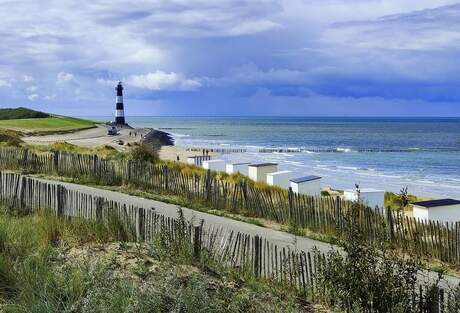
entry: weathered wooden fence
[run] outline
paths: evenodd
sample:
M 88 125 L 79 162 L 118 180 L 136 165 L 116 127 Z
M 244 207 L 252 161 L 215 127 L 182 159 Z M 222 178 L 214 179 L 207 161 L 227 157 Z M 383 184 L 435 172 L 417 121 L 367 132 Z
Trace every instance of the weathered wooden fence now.
M 2 203 L 23 211 L 32 212 L 47 209 L 62 218 L 91 220 L 107 223 L 114 215 L 126 228 L 131 230 L 134 238 L 139 241 L 151 241 L 159 234 L 166 234 L 170 241 L 185 240 L 191 244 L 195 256 L 199 257 L 204 253 L 223 265 L 238 269 L 256 277 L 295 288 L 301 295 L 312 298 L 321 296 L 321 289 L 318 285 L 316 274 L 326 259 L 325 255 L 310 251 L 301 251 L 287 247 L 279 247 L 271 242 L 259 236 L 253 236 L 240 232 L 229 231 L 220 227 L 216 228 L 211 225 L 195 225 L 180 219 L 174 219 L 157 214 L 154 208 L 142 208 L 106 199 L 102 197 L 68 189 L 59 183 L 50 183 L 34 178 L 11 172 L 0 172 L 0 199 Z M 450 293 L 440 289 L 438 293 L 437 300 L 430 308 L 420 310 L 420 312 L 457 312 L 446 308 L 457 308 L 460 304 L 458 300 L 453 298 Z M 414 304 L 421 299 L 426 291 L 422 285 L 415 293 L 413 298 Z
M 189 224 L 185 225 L 185 232 L 180 220 L 165 217 L 156 213 L 154 208 L 141 208 L 107 200 L 101 197 L 95 197 L 90 194 L 70 190 L 58 184 L 52 184 L 10 172 L 0 172 L 0 200 L 14 207 L 31 212 L 42 209 L 49 209 L 57 215 L 67 219 L 78 218 L 106 222 L 114 215 L 121 220 L 126 227 L 132 229 L 136 239 L 140 241 L 148 241 L 153 239 L 156 234 L 166 232 L 171 240 L 178 237 L 181 232 L 181 241 L 185 238 L 191 242 L 198 255 L 204 251 L 223 264 L 246 271 L 250 271 L 255 276 L 284 284 L 295 288 L 306 296 L 314 297 L 318 295 L 316 278 L 315 274 L 324 257 L 309 251 L 292 250 L 287 247 L 280 248 L 276 245 L 258 236 L 252 236 L 239 232 L 230 232 L 220 228 L 216 229 L 206 225 L 194 226 Z M 454 300 L 447 294 L 440 292 L 440 300 L 434 312 L 443 312 L 443 308 L 448 306 Z M 422 288 L 418 297 L 424 293 Z
M 205 176 L 178 167 L 137 162 L 128 160 L 106 160 L 94 155 L 90 155 L 58 152 L 37 154 L 25 149 L 3 146 L 0 150 L 0 169 L 19 170 L 32 173 L 41 173 L 68 177 L 83 178 L 103 184 L 112 185 L 130 184 L 146 191 L 177 195 L 217 210 L 224 210 L 252 217 L 264 218 L 285 225 L 308 229 L 315 232 L 338 238 L 343 237 L 345 221 L 351 209 L 356 207 L 356 203 L 345 201 L 339 197 L 312 197 L 272 188 L 259 188 L 247 181 L 233 182 L 215 173 L 207 172 Z M 387 240 L 397 247 L 414 251 L 424 257 L 437 259 L 460 267 L 460 223 L 442 224 L 438 222 L 427 222 L 408 217 L 388 209 L 377 209 L 360 206 L 358 225 L 369 241 Z

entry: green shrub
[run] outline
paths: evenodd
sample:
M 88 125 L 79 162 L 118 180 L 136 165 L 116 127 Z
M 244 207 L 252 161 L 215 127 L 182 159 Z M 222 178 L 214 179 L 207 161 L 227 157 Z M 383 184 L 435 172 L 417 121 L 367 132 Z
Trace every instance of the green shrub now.
M 17 132 L 9 130 L 6 130 L 0 129 L 0 142 L 5 143 L 8 145 L 14 146 L 18 146 L 22 143 L 23 143 L 22 139 L 20 138 L 20 134 Z
M 153 147 L 154 146 L 150 146 L 147 144 L 141 144 L 141 145 L 134 147 L 130 152 L 130 158 L 135 161 L 142 162 L 154 162 L 159 160 L 158 150 Z

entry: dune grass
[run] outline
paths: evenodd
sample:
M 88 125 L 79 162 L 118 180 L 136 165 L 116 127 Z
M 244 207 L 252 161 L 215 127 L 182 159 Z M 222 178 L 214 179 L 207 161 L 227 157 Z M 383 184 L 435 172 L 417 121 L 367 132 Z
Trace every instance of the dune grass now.
M 293 292 L 274 287 L 268 284 L 250 279 L 242 280 L 233 272 L 218 266 L 209 269 L 210 263 L 196 263 L 188 246 L 182 241 L 172 242 L 160 237 L 150 243 L 132 243 L 134 235 L 114 219 L 105 224 L 77 219 L 61 219 L 45 211 L 34 214 L 27 214 L 0 206 L 0 312 L 199 312 L 301 312 L 305 303 L 299 304 Z
M 57 132 L 62 132 L 86 129 L 90 128 L 95 127 L 96 123 L 92 121 L 77 118 L 60 116 L 51 116 L 53 117 L 43 118 L 19 119 L 4 120 L 0 120 L 0 128 L 12 130 L 27 133 Z

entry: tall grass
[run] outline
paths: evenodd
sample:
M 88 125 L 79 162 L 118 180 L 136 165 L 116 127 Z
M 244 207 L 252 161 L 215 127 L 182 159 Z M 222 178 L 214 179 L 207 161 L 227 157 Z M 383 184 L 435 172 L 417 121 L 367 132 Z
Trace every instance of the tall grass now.
M 70 259 L 66 252 L 73 249 L 84 249 L 88 244 L 100 246 L 103 251 L 106 243 L 134 241 L 135 237 L 132 229 L 123 223 L 119 217 L 112 215 L 105 224 L 72 218 L 72 220 L 59 218 L 47 211 L 43 211 L 28 215 L 19 215 L 16 210 L 0 210 L 0 312 L 158 312 L 300 312 L 294 293 L 284 293 L 279 289 L 279 296 L 267 285 L 261 285 L 257 287 L 234 280 L 234 273 L 211 262 L 205 251 L 198 260 L 194 257 L 189 224 L 181 214 L 174 234 L 165 229 L 158 234 L 153 242 L 149 243 L 149 254 L 139 256 L 139 266 L 147 268 L 131 272 L 120 267 L 115 258 L 108 257 L 108 261 L 90 259 L 84 262 L 78 259 Z M 151 262 L 149 258 L 157 260 L 154 271 L 147 269 Z

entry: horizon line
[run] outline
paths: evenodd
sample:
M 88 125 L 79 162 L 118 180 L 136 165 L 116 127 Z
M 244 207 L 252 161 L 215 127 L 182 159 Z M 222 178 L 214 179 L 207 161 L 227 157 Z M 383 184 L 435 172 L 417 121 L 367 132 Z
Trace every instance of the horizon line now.
M 455 119 L 460 118 L 460 115 L 456 116 L 441 116 L 431 115 L 409 116 L 399 116 L 395 115 L 375 116 L 371 115 L 367 116 L 352 116 L 330 115 L 302 115 L 298 116 L 290 115 L 126 115 L 127 120 L 131 117 L 136 118 L 140 117 L 177 118 L 402 118 L 406 119 L 427 118 L 438 118 Z M 80 117 L 112 117 L 112 115 L 74 115 Z

